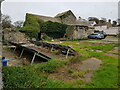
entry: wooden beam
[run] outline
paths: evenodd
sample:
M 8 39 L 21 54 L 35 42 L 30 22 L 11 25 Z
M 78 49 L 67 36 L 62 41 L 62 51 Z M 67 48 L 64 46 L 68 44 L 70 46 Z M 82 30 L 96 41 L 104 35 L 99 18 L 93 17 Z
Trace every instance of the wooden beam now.
M 31 66 L 33 64 L 36 54 L 35 52 L 31 62 Z
M 53 46 L 51 49 L 51 53 L 53 50 Z
M 66 58 L 68 58 L 69 50 L 69 48 L 67 51 Z
M 20 59 L 21 58 L 24 50 L 23 48 L 22 51 L 20 55 Z
M 13 52 L 15 52 L 15 51 L 17 47 L 18 46 L 15 47 Z

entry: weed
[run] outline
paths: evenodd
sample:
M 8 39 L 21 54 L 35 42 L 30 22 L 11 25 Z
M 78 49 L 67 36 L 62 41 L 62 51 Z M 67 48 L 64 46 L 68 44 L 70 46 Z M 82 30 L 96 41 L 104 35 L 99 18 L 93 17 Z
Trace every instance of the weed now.
M 79 86 L 83 84 L 85 84 L 85 82 L 81 79 L 76 79 L 78 80 L 74 80 L 70 82 L 69 83 L 73 85 L 78 85 Z
M 85 74 L 89 72 L 87 71 L 81 71 L 77 72 L 72 73 L 72 75 L 70 76 L 78 78 L 80 77 L 84 77 Z
M 69 73 L 73 73 L 73 70 L 72 69 L 68 69 L 67 72 Z
M 78 54 L 77 53 L 74 57 L 69 60 L 69 63 L 76 63 L 80 61 L 80 55 Z
M 36 70 L 40 72 L 44 72 L 51 73 L 55 72 L 58 67 L 63 67 L 66 63 L 67 65 L 67 61 L 65 60 L 51 60 L 47 62 L 42 64 L 34 65 L 33 66 L 35 69 Z

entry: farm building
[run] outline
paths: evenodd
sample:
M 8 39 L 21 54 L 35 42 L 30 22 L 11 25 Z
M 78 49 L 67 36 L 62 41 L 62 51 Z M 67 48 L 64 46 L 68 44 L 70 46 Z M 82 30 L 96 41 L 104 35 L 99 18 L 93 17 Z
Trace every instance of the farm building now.
M 71 10 L 67 10 L 69 11 L 66 11 L 62 13 L 57 14 L 55 17 L 41 16 L 42 15 L 31 14 L 27 13 L 27 15 L 32 15 L 38 18 L 39 19 L 44 21 L 45 22 L 50 21 L 59 23 L 64 24 L 68 25 L 67 26 L 66 33 L 64 33 L 64 35 L 62 36 L 64 36 L 68 39 L 77 39 L 86 38 L 88 34 L 92 33 L 93 31 L 94 30 L 90 29 L 92 27 L 89 22 L 85 22 L 78 20 Z

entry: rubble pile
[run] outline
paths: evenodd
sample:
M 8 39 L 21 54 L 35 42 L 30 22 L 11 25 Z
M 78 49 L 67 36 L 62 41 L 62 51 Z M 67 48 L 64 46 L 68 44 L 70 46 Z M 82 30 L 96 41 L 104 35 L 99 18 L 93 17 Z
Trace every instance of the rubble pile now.
M 12 28 L 7 28 L 3 30 L 3 36 L 4 40 L 16 42 L 26 42 L 29 38 L 23 33 L 19 32 L 19 31 Z

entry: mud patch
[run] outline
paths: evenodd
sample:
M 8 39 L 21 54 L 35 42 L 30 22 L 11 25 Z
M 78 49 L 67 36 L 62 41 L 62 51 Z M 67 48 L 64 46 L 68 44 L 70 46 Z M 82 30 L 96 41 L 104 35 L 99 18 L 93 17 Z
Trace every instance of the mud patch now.
M 120 54 L 119 51 L 120 46 L 118 47 L 114 47 L 114 49 L 110 51 L 109 51 L 106 53 L 104 54 L 106 55 L 118 58 Z
M 105 55 L 111 56 L 117 58 L 120 56 L 115 54 L 109 53 L 105 53 Z
M 99 66 L 102 64 L 101 60 L 95 58 L 91 58 L 86 60 L 85 60 L 80 63 L 77 67 L 76 69 L 79 71 L 92 70 L 96 70 L 101 67 Z
M 89 50 L 87 51 L 98 52 L 102 52 L 104 51 L 98 50 Z

